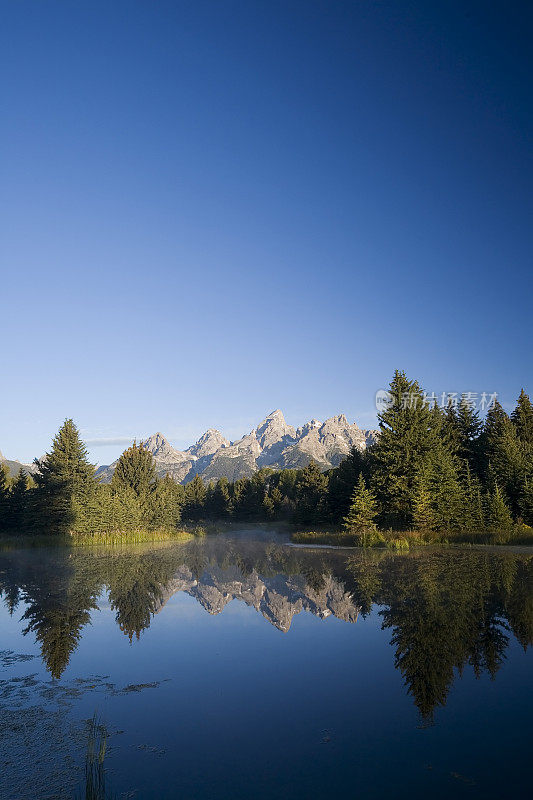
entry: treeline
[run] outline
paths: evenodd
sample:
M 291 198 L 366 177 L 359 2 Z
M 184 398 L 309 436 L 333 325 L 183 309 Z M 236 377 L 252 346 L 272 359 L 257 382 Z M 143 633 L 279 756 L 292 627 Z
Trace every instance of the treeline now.
M 155 465 L 152 455 L 136 442 L 121 455 L 110 485 L 101 484 L 95 477 L 95 466 L 90 464 L 87 451 L 72 420 L 67 419 L 53 441 L 51 450 L 40 460 L 35 461 L 35 471 L 29 478 L 23 471 L 10 483 L 5 471 L 0 468 L 0 531 L 14 533 L 106 533 L 116 531 L 128 533 L 143 530 L 175 530 L 180 520 L 180 513 L 183 501 L 183 488 L 169 478 L 160 479 L 156 476 Z
M 0 528 L 4 530 L 41 530 L 91 532 L 174 529 L 183 521 L 287 521 L 304 528 L 331 527 L 358 536 L 363 544 L 380 543 L 380 530 L 415 530 L 434 539 L 454 533 L 468 538 L 500 542 L 530 537 L 533 524 L 533 406 L 523 390 L 510 417 L 496 400 L 492 403 L 483 422 L 467 395 L 443 408 L 428 402 L 420 385 L 396 371 L 390 386 L 388 404 L 378 416 L 380 433 L 376 444 L 362 453 L 356 449 L 336 468 L 323 473 L 313 461 L 303 469 L 263 470 L 230 483 L 225 477 L 206 486 L 198 475 L 183 487 L 168 477 L 157 477 L 152 455 L 139 443 L 123 452 L 109 485 L 99 484 L 75 425 L 68 419 L 55 437 L 51 451 L 38 463 L 31 481 L 22 473 L 10 484 L 0 469 Z
M 421 387 L 401 372 L 396 372 L 389 388 L 389 403 L 378 416 L 380 433 L 376 445 L 363 452 L 356 449 L 336 468 L 322 473 L 314 462 L 300 470 L 260 470 L 250 478 L 242 478 L 232 483 L 223 478 L 206 488 L 198 477 L 185 487 L 183 514 L 189 519 L 218 518 L 258 521 L 286 519 L 303 527 L 328 526 L 359 535 L 365 545 L 380 540 L 379 530 L 407 531 L 412 529 L 438 537 L 452 533 L 504 542 L 512 536 L 525 539 L 533 535 L 533 433 L 533 406 L 525 391 L 521 392 L 515 409 L 509 417 L 497 399 L 492 403 L 483 422 L 467 394 L 441 408 L 435 403 L 429 403 Z

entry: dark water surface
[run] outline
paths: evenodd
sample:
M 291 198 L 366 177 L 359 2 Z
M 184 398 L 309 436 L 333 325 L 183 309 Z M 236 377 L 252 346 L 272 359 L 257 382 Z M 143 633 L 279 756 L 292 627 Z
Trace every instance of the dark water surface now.
M 249 530 L 211 536 L 185 545 L 160 544 L 115 548 L 0 548 L 0 794 L 1 800 L 85 797 L 86 781 L 95 775 L 108 786 L 97 797 L 228 799 L 357 797 L 362 798 L 530 797 L 529 771 L 533 712 L 533 556 L 527 552 L 462 549 L 423 550 L 407 555 L 349 550 L 311 550 L 289 547 L 283 535 Z M 94 755 L 87 758 L 90 736 L 98 738 Z

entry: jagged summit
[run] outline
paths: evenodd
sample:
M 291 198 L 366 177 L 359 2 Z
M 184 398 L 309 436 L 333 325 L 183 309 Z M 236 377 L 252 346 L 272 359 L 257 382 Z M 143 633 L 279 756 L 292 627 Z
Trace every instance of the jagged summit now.
M 286 423 L 283 413 L 279 409 L 270 413 L 253 432 L 261 447 L 264 449 L 280 442 L 287 437 L 294 438 L 296 433 L 294 428 Z
M 187 455 L 173 447 L 163 434 L 159 432 L 142 441 L 144 448 L 150 451 L 156 459 L 171 461 L 187 459 Z
M 184 592 L 196 599 L 209 614 L 215 615 L 221 613 L 231 600 L 243 602 L 257 611 L 271 624 L 283 632 L 288 632 L 294 617 L 303 612 L 310 613 L 322 619 L 332 615 L 351 624 L 357 621 L 360 609 L 351 593 L 347 592 L 343 584 L 333 575 L 327 576 L 320 588 L 313 588 L 303 575 L 291 575 L 264 576 L 255 571 L 244 574 L 235 566 L 222 568 L 219 564 L 210 564 L 200 576 L 194 575 L 190 568 L 184 565 L 178 569 L 165 588 L 154 613 L 158 614 L 174 594 Z
M 321 422 L 313 419 L 297 429 L 287 423 L 281 409 L 276 409 L 267 415 L 258 426 L 239 440 L 230 443 L 217 429 L 210 428 L 192 445 L 185 451 L 176 450 L 161 432 L 156 433 L 144 441 L 144 445 L 154 456 L 158 474 L 162 476 L 167 474 L 177 481 L 185 484 L 198 474 L 208 483 L 224 476 L 233 481 L 240 477 L 249 476 L 262 467 L 281 468 L 302 468 L 313 459 L 323 469 L 328 469 L 339 464 L 349 453 L 353 446 L 363 450 L 375 441 L 376 431 L 361 430 L 356 423 L 350 424 L 343 413 Z M 116 463 L 100 468 L 97 473 L 103 481 L 110 480 Z
M 186 452 L 196 457 L 200 458 L 212 455 L 221 448 L 228 447 L 230 443 L 218 430 L 210 428 L 199 438 L 195 444 L 188 448 Z

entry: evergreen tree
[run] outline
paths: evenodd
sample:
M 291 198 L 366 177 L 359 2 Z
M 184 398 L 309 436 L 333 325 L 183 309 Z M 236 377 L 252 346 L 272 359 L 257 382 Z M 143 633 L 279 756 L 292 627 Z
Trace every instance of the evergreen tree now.
M 519 396 L 515 410 L 511 413 L 511 419 L 517 432 L 518 437 L 523 444 L 533 448 L 533 406 L 528 395 L 522 389 Z
M 428 453 L 434 448 L 438 433 L 434 428 L 442 426 L 442 420 L 425 404 L 423 394 L 417 382 L 408 380 L 405 373 L 396 371 L 390 385 L 390 403 L 386 409 L 378 414 L 380 434 L 377 443 L 371 450 L 372 485 L 375 489 L 381 511 L 381 520 L 384 525 L 402 529 L 410 527 L 413 522 L 416 487 L 419 473 Z
M 230 485 L 226 477 L 221 477 L 215 485 L 212 500 L 212 513 L 215 518 L 221 519 L 228 518 L 232 512 Z
M 297 482 L 297 514 L 298 522 L 305 525 L 318 523 L 323 520 L 325 516 L 327 495 L 328 479 L 315 462 L 311 461 L 308 466 L 301 470 Z
M 443 440 L 438 440 L 432 450 L 426 454 L 425 460 L 420 469 L 416 486 L 414 508 L 414 518 L 415 526 L 420 530 L 455 531 L 461 528 L 464 505 L 464 496 L 458 473 L 457 460 L 445 446 Z
M 511 513 L 515 515 L 519 514 L 520 497 L 524 480 L 528 472 L 527 454 L 518 437 L 515 426 L 497 400 L 488 412 L 483 433 L 484 458 L 485 466 L 485 482 L 490 490 L 494 490 L 492 483 L 496 482 L 508 500 Z
M 429 477 L 428 472 L 425 468 L 419 474 L 415 489 L 413 517 L 415 528 L 420 531 L 425 532 L 436 530 L 436 521 L 433 506 L 433 495 L 431 489 L 431 483 Z
M 272 517 L 277 518 L 282 517 L 284 508 L 284 501 L 288 500 L 283 495 L 281 491 L 278 486 L 275 486 L 270 490 L 269 497 L 272 503 Z
M 455 456 L 459 453 L 461 446 L 461 432 L 459 427 L 457 405 L 450 396 L 444 412 L 444 419 L 442 429 L 442 434 L 447 447 Z
M 8 515 L 10 527 L 14 532 L 23 532 L 26 524 L 28 489 L 28 481 L 27 476 L 24 470 L 20 469 L 18 474 L 12 486 L 8 504 Z
M 185 492 L 183 514 L 187 519 L 194 520 L 198 520 L 205 515 L 205 504 L 207 491 L 204 483 L 199 475 L 195 475 L 193 479 L 185 485 Z
M 461 482 L 463 489 L 463 502 L 462 513 L 460 519 L 460 526 L 461 530 L 471 533 L 482 533 L 485 524 L 482 493 L 480 481 L 471 471 L 467 461 L 461 477 Z
M 353 491 L 349 510 L 343 521 L 343 528 L 346 533 L 362 535 L 376 530 L 375 520 L 377 513 L 377 504 L 375 496 L 367 486 L 361 473 Z
M 156 476 L 155 463 L 152 454 L 145 449 L 142 442 L 138 446 L 135 441 L 132 446 L 124 451 L 119 459 L 112 477 L 111 484 L 116 493 L 127 488 L 132 490 L 142 502 L 148 503 L 150 495 L 155 490 Z
M 523 520 L 525 524 L 533 527 L 533 479 L 526 479 L 523 486 L 520 501 L 520 509 Z
M 327 503 L 330 516 L 336 522 L 341 522 L 348 512 L 351 505 L 353 490 L 361 473 L 367 482 L 369 477 L 368 462 L 368 451 L 360 451 L 355 445 L 347 457 L 340 463 L 338 467 L 329 471 L 329 478 Z
M 9 526 L 9 513 L 10 509 L 9 488 L 9 482 L 7 468 L 3 463 L 0 463 L 0 531 L 5 531 Z
M 503 495 L 497 483 L 487 497 L 487 509 L 486 516 L 489 529 L 497 535 L 497 541 L 506 541 L 512 528 L 513 522 L 511 514 Z
M 477 473 L 480 469 L 480 454 L 479 447 L 480 443 L 479 439 L 483 426 L 479 418 L 477 411 L 473 409 L 466 395 L 463 395 L 459 404 L 457 412 L 457 427 L 459 436 L 458 445 L 456 452 L 459 458 L 468 462 L 470 469 Z
M 150 518 L 151 528 L 170 530 L 175 529 L 179 524 L 181 517 L 181 508 L 184 502 L 185 493 L 183 487 L 176 483 L 168 474 L 162 479 L 156 479 L 155 491 L 151 494 L 151 511 Z
M 88 501 L 95 489 L 94 466 L 89 463 L 87 450 L 80 437 L 79 432 L 72 419 L 67 419 L 54 438 L 51 450 L 40 460 L 35 460 L 36 471 L 34 477 L 36 488 L 33 494 L 34 502 L 33 506 L 34 522 L 52 532 L 62 532 L 75 529 L 76 525 L 75 507 Z

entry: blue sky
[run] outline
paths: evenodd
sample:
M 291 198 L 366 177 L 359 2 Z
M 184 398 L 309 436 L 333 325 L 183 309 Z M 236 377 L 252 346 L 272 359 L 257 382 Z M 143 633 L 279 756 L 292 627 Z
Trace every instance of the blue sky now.
M 2 173 L 0 313 L 3 325 L 0 448 L 6 456 L 26 460 L 42 453 L 64 417 L 73 416 L 86 438 L 120 440 L 161 430 L 179 446 L 186 446 L 211 426 L 236 439 L 277 406 L 293 424 L 342 412 L 365 428 L 375 424 L 374 395 L 400 367 L 431 391 L 496 391 L 510 407 L 522 386 L 531 392 L 532 106 L 530 97 L 532 13 L 527 3 L 314 1 L 58 2 L 3 2 L 0 50 L 3 118 L 0 134 Z M 123 447 L 90 445 L 93 460 L 106 463 Z

